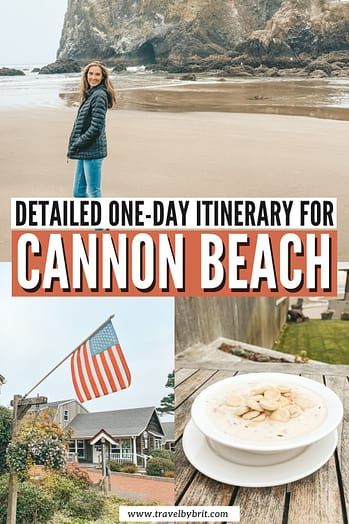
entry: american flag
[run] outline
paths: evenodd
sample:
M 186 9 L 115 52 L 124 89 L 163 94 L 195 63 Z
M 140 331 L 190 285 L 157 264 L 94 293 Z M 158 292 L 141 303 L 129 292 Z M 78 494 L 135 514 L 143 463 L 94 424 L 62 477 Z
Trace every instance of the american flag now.
M 131 382 L 131 375 L 111 320 L 106 323 L 86 341 L 79 347 L 75 350 L 71 357 L 71 369 L 73 385 L 77 396 L 80 402 L 82 402 L 118 391 L 129 387 Z

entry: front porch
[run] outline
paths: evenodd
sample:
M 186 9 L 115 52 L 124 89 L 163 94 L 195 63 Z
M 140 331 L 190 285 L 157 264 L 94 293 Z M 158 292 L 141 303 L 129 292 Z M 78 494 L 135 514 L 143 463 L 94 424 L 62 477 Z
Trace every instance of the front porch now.
M 102 466 L 102 446 L 105 445 L 106 462 L 114 461 L 120 464 L 133 464 L 142 469 L 146 468 L 147 462 L 152 449 L 161 449 L 162 445 L 162 436 L 146 431 L 144 431 L 141 435 L 121 438 L 113 437 L 102 430 L 92 438 L 78 439 L 72 439 L 69 444 L 67 455 L 70 462 L 75 462 L 91 464 L 98 466 Z

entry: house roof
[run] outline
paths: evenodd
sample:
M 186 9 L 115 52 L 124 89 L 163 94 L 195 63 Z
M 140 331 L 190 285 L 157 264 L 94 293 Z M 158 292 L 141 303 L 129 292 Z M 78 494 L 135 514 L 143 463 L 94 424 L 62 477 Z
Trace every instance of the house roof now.
M 67 431 L 72 428 L 73 432 L 72 436 L 76 438 L 83 437 L 92 437 L 102 429 L 106 431 L 114 437 L 138 436 L 146 429 L 154 412 L 157 416 L 156 411 L 154 407 L 139 408 L 100 412 L 78 414 L 67 427 Z
M 166 442 L 167 441 L 173 441 L 175 440 L 174 429 L 174 422 L 162 422 L 162 426 L 165 433 Z

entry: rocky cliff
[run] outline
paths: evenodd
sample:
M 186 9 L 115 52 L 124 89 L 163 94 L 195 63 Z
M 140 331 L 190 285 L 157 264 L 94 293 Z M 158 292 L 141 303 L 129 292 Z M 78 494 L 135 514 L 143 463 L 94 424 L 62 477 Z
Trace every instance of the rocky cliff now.
M 262 58 L 266 56 L 273 57 L 282 56 L 296 59 L 303 53 L 309 54 L 315 57 L 330 52 L 349 49 L 349 3 L 337 1 L 311 0 L 284 0 L 281 7 L 266 24 L 265 29 L 255 31 L 242 43 L 238 47 L 239 51 L 243 51 L 253 56 Z
M 141 63 L 180 64 L 193 57 L 206 57 L 210 55 L 221 55 L 235 49 L 236 45 L 244 40 L 255 30 L 264 28 L 266 23 L 280 7 L 283 0 L 121 0 L 69 0 L 57 58 L 86 60 L 96 58 L 112 61 L 119 56 Z
M 69 0 L 57 58 L 85 61 L 96 57 L 112 64 L 122 63 L 151 64 L 170 69 L 182 68 L 192 70 L 199 64 L 202 69 L 223 68 L 229 65 L 235 66 L 242 63 L 254 66 L 264 63 L 281 67 L 292 67 L 292 63 L 304 66 L 310 62 L 300 55 L 305 54 L 312 57 L 333 51 L 349 50 L 349 2 L 316 0 Z

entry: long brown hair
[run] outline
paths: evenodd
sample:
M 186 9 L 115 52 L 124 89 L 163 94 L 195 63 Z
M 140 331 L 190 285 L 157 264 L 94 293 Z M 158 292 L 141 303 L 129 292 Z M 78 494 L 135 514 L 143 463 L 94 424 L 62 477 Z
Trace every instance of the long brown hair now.
M 116 102 L 117 97 L 116 96 L 116 92 L 114 88 L 110 79 L 109 72 L 106 66 L 100 62 L 96 61 L 88 64 L 84 67 L 83 74 L 81 80 L 80 88 L 81 92 L 81 103 L 85 100 L 86 96 L 85 91 L 90 87 L 87 78 L 88 72 L 91 67 L 95 66 L 99 67 L 102 73 L 102 79 L 101 84 L 105 86 L 108 96 L 108 107 L 111 108 Z

